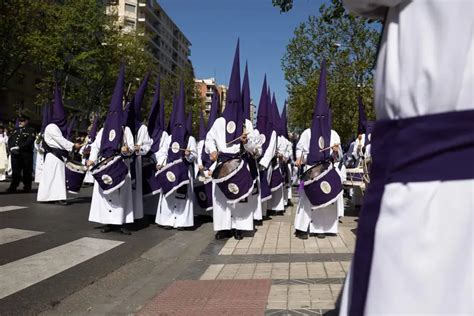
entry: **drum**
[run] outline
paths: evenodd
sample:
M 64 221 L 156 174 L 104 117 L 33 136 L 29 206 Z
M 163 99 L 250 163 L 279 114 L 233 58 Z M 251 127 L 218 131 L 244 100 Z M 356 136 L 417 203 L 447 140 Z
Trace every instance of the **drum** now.
M 206 210 L 204 211 L 209 211 L 211 210 L 213 206 L 212 201 L 212 182 L 203 182 L 198 180 L 194 182 L 194 188 L 193 190 L 195 194 L 197 202 L 201 209 Z
M 335 202 L 342 193 L 343 189 L 341 178 L 331 162 L 326 161 L 309 168 L 302 176 L 301 181 L 303 181 L 305 193 L 312 205 L 312 209 L 324 207 Z
M 142 156 L 142 184 L 143 196 L 147 196 L 154 195 L 160 192 L 161 186 L 159 179 L 155 176 L 156 170 L 156 165 L 155 161 L 152 157 L 146 156 Z
M 280 167 L 279 165 L 275 165 L 274 169 L 272 171 L 270 182 L 270 188 L 271 192 L 274 192 L 281 188 L 283 185 L 284 179 L 281 172 Z
M 69 193 L 78 194 L 80 190 L 87 172 L 87 167 L 81 163 L 73 161 L 67 161 L 65 164 L 66 168 L 65 169 L 66 187 Z
M 167 165 L 156 173 L 156 176 L 161 187 L 161 192 L 167 197 L 169 196 L 182 187 L 189 184 L 189 180 L 188 167 L 181 158 Z
M 222 192 L 228 199 L 227 203 L 232 204 L 238 203 L 248 197 L 253 191 L 254 182 L 248 165 L 246 161 L 240 158 L 234 158 L 219 164 L 214 171 L 212 176 L 216 184 Z
M 122 187 L 126 180 L 129 171 L 127 166 L 123 160 L 122 156 L 113 156 L 103 160 L 98 164 L 91 169 L 91 173 L 96 181 L 103 191 L 104 194 L 109 194 L 113 192 Z

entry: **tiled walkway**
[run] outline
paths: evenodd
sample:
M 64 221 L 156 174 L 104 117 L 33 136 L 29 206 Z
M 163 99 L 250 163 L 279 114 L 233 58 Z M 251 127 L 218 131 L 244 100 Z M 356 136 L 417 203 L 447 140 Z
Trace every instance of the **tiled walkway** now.
M 296 315 L 305 314 L 314 315 L 323 314 L 335 308 L 335 303 L 340 293 L 345 277 L 350 265 L 355 244 L 356 217 L 350 216 L 343 218 L 339 226 L 339 234 L 321 239 L 314 237 L 310 237 L 306 240 L 301 240 L 295 237 L 293 224 L 295 207 L 289 207 L 284 216 L 275 216 L 270 220 L 264 222 L 263 226 L 259 226 L 254 234 L 239 241 L 232 239 L 211 242 L 195 263 L 178 278 L 182 280 L 198 280 L 195 282 L 218 282 L 267 281 L 271 284 L 266 303 L 265 315 Z

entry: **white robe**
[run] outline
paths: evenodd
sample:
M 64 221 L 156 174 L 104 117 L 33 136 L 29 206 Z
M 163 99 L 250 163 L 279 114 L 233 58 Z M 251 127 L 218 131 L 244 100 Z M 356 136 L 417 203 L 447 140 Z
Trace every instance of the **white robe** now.
M 131 177 L 129 172 L 122 187 L 109 194 L 104 194 L 102 189 L 95 180 L 94 184 L 89 216 L 89 221 L 104 224 L 121 225 L 125 223 L 131 223 L 134 221 L 133 210 L 133 202 L 131 184 Z M 91 151 L 89 160 L 93 161 L 97 161 L 103 133 L 103 128 L 97 134 L 95 141 L 91 146 Z M 123 144 L 128 146 L 131 151 L 127 154 L 131 154 L 134 147 L 133 136 L 129 128 L 127 126 L 124 130 L 123 139 Z M 130 164 L 128 158 L 125 161 L 130 169 Z
M 303 188 L 299 193 L 300 197 L 294 224 L 296 229 L 298 230 L 307 232 L 309 227 L 309 233 L 338 233 L 338 202 L 336 201 L 327 206 L 316 209 L 312 209 L 312 205 L 307 197 L 307 196 Z M 308 155 L 311 138 L 311 129 L 306 129 L 301 135 L 300 139 L 297 146 L 297 157 L 303 157 L 303 160 L 306 160 Z M 335 131 L 331 131 L 330 147 L 340 142 L 339 136 Z M 336 168 L 337 172 L 341 177 L 341 184 L 342 182 L 342 177 L 340 171 Z M 309 169 L 310 166 L 306 165 L 305 170 Z
M 194 226 L 193 182 L 193 176 L 191 168 L 188 171 L 189 183 L 187 186 L 187 193 L 185 199 L 178 197 L 177 191 L 166 198 L 164 194 L 160 194 L 160 198 L 156 214 L 156 224 L 163 226 L 167 226 L 176 228 L 181 227 L 190 227 Z M 155 156 L 158 164 L 165 165 L 165 163 L 171 142 L 172 137 L 170 134 L 164 142 L 164 144 L 156 154 Z M 197 150 L 196 145 L 196 141 L 194 137 L 190 135 L 186 148 L 190 150 L 191 154 L 185 158 L 188 162 L 193 163 L 196 158 L 196 154 Z
M 281 186 L 281 187 L 277 188 L 272 191 L 272 196 L 268 203 L 267 208 L 271 210 L 280 212 L 285 210 L 285 205 L 287 201 L 286 195 L 287 191 L 286 185 L 284 179 Z M 287 148 L 288 144 L 283 136 L 277 136 L 277 147 L 276 154 L 279 154 L 283 156 L 283 158 L 287 159 Z M 277 167 L 283 175 L 283 170 L 281 170 L 280 159 L 281 158 L 277 158 L 278 162 Z
M 5 133 L 1 133 L 0 136 L 0 181 L 4 181 L 6 179 L 6 175 L 8 167 L 8 158 L 7 151 L 8 137 Z
M 132 185 L 134 218 L 137 219 L 143 218 L 144 214 L 143 197 L 142 178 L 142 156 L 146 155 L 150 149 L 153 142 L 148 133 L 147 125 L 142 124 L 138 130 L 137 135 L 135 141 L 135 145 L 140 145 L 140 150 L 136 151 L 135 162 L 135 190 Z
M 197 144 L 197 156 L 195 160 L 194 171 L 195 169 L 194 175 L 195 180 L 201 174 L 199 171 L 199 167 L 204 165 L 203 164 L 202 159 L 201 159 L 205 144 L 205 140 L 200 140 Z M 194 214 L 197 215 L 201 215 L 212 216 L 212 206 L 211 209 L 206 210 L 199 206 L 196 194 L 193 194 L 193 202 L 195 206 L 194 210 Z M 208 170 L 204 170 L 205 174 L 210 172 Z
M 253 224 L 254 217 L 253 215 L 258 206 L 259 200 L 258 195 L 249 194 L 246 202 L 230 204 L 226 202 L 228 200 L 213 180 L 213 222 L 215 231 L 228 230 L 232 229 L 252 231 L 254 228 Z M 218 152 L 231 154 L 238 153 L 240 149 L 240 142 L 235 142 L 230 145 L 226 145 L 226 121 L 222 116 L 216 120 L 206 136 L 205 149 L 207 153 Z M 255 145 L 259 142 L 253 142 L 257 134 L 254 132 L 252 124 L 249 120 L 246 120 L 245 125 L 249 141 L 244 146 L 245 150 L 257 156 L 261 154 L 261 148 Z
M 473 235 L 474 179 L 466 180 L 393 183 L 385 185 L 375 230 L 375 240 L 365 307 L 365 315 L 394 314 L 474 315 L 473 288 L 473 260 L 474 240 Z M 375 78 L 375 106 L 377 118 L 394 120 L 431 114 L 474 109 L 473 55 L 474 3 L 470 1 L 448 1 L 442 0 L 418 1 L 346 0 L 346 4 L 359 13 L 382 14 L 388 9 L 385 30 L 378 57 Z M 349 292 L 352 286 L 350 276 L 359 272 L 353 269 L 347 276 L 341 307 L 341 315 L 348 315 Z
M 271 161 L 274 156 L 275 156 L 277 147 L 277 136 L 274 130 L 271 135 L 270 140 L 264 140 L 269 142 L 269 144 L 262 156 L 259 162 L 259 171 L 260 173 L 260 168 L 267 169 L 267 181 L 270 185 L 271 174 L 272 170 Z M 260 217 L 255 219 L 262 219 L 262 215 L 263 217 L 267 216 L 268 205 L 268 201 L 273 197 L 270 196 L 263 200 L 261 196 L 257 210 L 257 216 Z M 259 191 L 261 192 L 260 187 L 260 178 L 258 178 L 259 187 Z
M 94 178 L 91 173 L 90 170 L 87 170 L 84 179 L 83 183 L 93 184 L 94 182 Z M 82 157 L 85 149 L 90 146 L 89 143 L 89 137 L 87 136 L 85 140 L 86 145 L 82 146 L 80 150 L 79 149 L 79 153 Z M 82 162 L 85 166 L 85 164 L 87 160 L 86 158 L 82 158 Z
M 156 217 L 156 210 L 157 212 L 158 205 L 160 198 L 161 193 L 157 193 L 155 194 L 150 194 L 146 196 L 143 197 L 143 210 L 145 215 L 155 215 Z M 164 143 L 168 136 L 168 133 L 165 131 L 163 131 L 159 142 L 159 148 L 163 147 Z M 152 156 L 156 163 L 155 155 L 156 153 L 155 152 Z M 152 143 L 153 145 L 153 141 L 152 139 Z
M 51 153 L 47 153 L 45 158 L 38 188 L 37 201 L 40 202 L 66 200 L 67 196 L 65 173 L 65 162 L 56 157 Z M 44 140 L 49 147 L 59 149 L 65 150 L 69 152 L 73 150 L 73 146 L 74 144 L 63 137 L 60 128 L 55 124 L 50 124 L 46 126 L 44 133 Z

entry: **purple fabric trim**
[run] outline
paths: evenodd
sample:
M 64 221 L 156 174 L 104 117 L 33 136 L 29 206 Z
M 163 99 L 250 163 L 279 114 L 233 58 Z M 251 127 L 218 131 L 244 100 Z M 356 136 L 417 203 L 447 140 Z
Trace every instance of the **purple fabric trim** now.
M 466 168 L 470 163 L 474 154 L 474 133 L 471 125 L 474 120 L 474 109 L 469 111 L 451 112 L 417 117 L 399 120 L 380 121 L 376 122 L 372 138 L 372 151 L 373 162 L 371 168 L 371 182 L 368 188 L 360 214 L 356 245 L 351 274 L 352 287 L 350 292 L 349 307 L 349 315 L 363 315 L 366 301 L 374 248 L 375 232 L 385 185 L 391 183 L 399 183 L 437 181 L 448 181 L 474 179 L 474 168 Z M 447 166 L 449 162 L 454 162 L 451 166 Z

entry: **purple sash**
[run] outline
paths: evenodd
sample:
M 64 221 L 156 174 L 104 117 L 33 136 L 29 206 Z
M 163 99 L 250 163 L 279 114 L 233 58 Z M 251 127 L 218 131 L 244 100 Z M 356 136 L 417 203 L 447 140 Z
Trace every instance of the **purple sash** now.
M 416 117 L 406 119 L 377 121 L 374 129 L 371 149 L 373 160 L 371 168 L 371 182 L 368 188 L 360 215 L 355 253 L 351 270 L 351 283 L 349 315 L 363 315 L 366 301 L 374 247 L 375 232 L 385 185 L 391 183 L 425 182 L 432 181 L 449 181 L 474 179 L 474 168 L 470 167 L 474 153 L 474 134 L 473 130 L 474 110 L 451 112 Z

